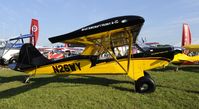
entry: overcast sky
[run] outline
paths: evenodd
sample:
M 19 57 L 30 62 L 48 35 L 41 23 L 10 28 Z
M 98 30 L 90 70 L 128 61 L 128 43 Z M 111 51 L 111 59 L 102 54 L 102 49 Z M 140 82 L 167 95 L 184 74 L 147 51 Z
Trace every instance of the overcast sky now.
M 145 22 L 139 36 L 139 40 L 142 37 L 147 39 L 147 41 L 154 42 L 159 42 L 165 44 L 180 45 L 182 33 L 182 24 L 187 22 L 190 26 L 192 35 L 193 43 L 199 43 L 199 0 L 135 0 L 18 0 L 2 0 L 0 4 L 0 39 L 7 38 L 29 33 L 30 29 L 30 22 L 32 18 L 38 19 L 40 28 L 40 35 L 38 41 L 38 45 L 50 45 L 50 42 L 48 40 L 49 37 L 55 36 L 67 33 L 88 25 L 108 18 L 125 15 L 138 15 L 144 17 Z

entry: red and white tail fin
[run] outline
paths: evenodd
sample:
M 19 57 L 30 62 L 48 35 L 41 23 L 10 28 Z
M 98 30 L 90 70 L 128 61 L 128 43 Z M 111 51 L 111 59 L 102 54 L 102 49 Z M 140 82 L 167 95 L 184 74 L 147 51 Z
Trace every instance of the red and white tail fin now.
M 182 47 L 186 45 L 190 45 L 191 43 L 191 34 L 190 30 L 189 25 L 184 23 L 183 25 L 182 38 Z
M 38 39 L 39 33 L 39 27 L 38 20 L 34 19 L 32 19 L 31 24 L 30 30 L 30 34 L 31 34 L 34 36 L 30 38 L 30 43 L 32 43 L 35 47 Z
M 182 38 L 182 46 L 181 44 L 182 47 L 188 45 L 192 44 L 191 43 L 191 34 L 190 29 L 188 24 L 184 23 L 183 25 Z M 187 54 L 189 53 L 189 50 L 184 50 L 184 53 Z

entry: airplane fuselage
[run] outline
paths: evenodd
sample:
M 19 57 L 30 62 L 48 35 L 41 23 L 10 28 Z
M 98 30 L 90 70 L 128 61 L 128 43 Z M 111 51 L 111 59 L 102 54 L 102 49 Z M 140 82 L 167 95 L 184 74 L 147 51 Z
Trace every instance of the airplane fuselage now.
M 27 69 L 24 71 L 30 75 L 53 75 L 51 74 L 58 75 L 64 75 L 62 74 L 69 75 L 87 75 L 106 74 L 128 74 L 132 79 L 136 80 L 144 75 L 143 72 L 143 71 L 153 69 L 153 68 L 164 67 L 168 65 L 169 64 L 169 60 L 165 58 L 155 57 L 147 57 L 145 58 L 135 58 L 131 59 L 130 64 L 131 66 L 128 72 L 126 72 L 114 61 L 110 61 L 108 62 L 104 61 L 97 63 L 93 67 L 92 63 L 93 64 L 90 59 L 80 59 L 67 61 L 55 63 L 50 64 L 46 65 L 39 66 L 34 68 Z M 120 59 L 119 62 L 122 66 L 124 68 L 127 70 L 128 61 L 127 58 L 123 58 L 125 59 Z

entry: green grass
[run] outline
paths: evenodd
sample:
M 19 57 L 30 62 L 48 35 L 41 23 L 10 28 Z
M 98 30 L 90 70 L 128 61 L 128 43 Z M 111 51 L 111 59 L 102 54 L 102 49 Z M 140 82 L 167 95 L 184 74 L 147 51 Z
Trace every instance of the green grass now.
M 0 69 L 0 109 L 25 109 L 29 108 L 34 109 L 75 109 L 164 109 L 199 109 L 199 67 L 196 66 L 180 68 L 178 72 L 173 72 L 173 65 L 163 70 L 157 70 L 149 71 L 152 77 L 155 81 L 157 86 L 155 93 L 145 94 L 141 94 L 135 93 L 134 88 L 134 83 L 128 76 L 124 75 L 111 75 L 77 76 L 62 77 L 44 76 L 37 76 L 31 79 L 31 84 L 25 84 L 21 82 L 24 78 L 24 74 L 19 72 L 15 72 L 10 70 L 4 69 Z

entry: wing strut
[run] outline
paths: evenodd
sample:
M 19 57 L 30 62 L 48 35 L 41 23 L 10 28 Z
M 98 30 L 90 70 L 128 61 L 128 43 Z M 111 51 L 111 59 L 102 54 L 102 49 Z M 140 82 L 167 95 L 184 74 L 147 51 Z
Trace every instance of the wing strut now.
M 132 44 L 133 40 L 132 35 L 128 30 L 127 32 L 129 39 L 129 44 L 128 55 L 128 59 L 127 72 L 129 72 L 130 64 L 131 57 L 132 53 Z
M 104 50 L 108 52 L 111 56 L 117 63 L 126 73 L 128 73 L 126 69 L 120 64 L 115 55 L 108 50 L 105 46 L 98 41 L 96 39 L 97 45 L 98 45 L 104 48 Z

